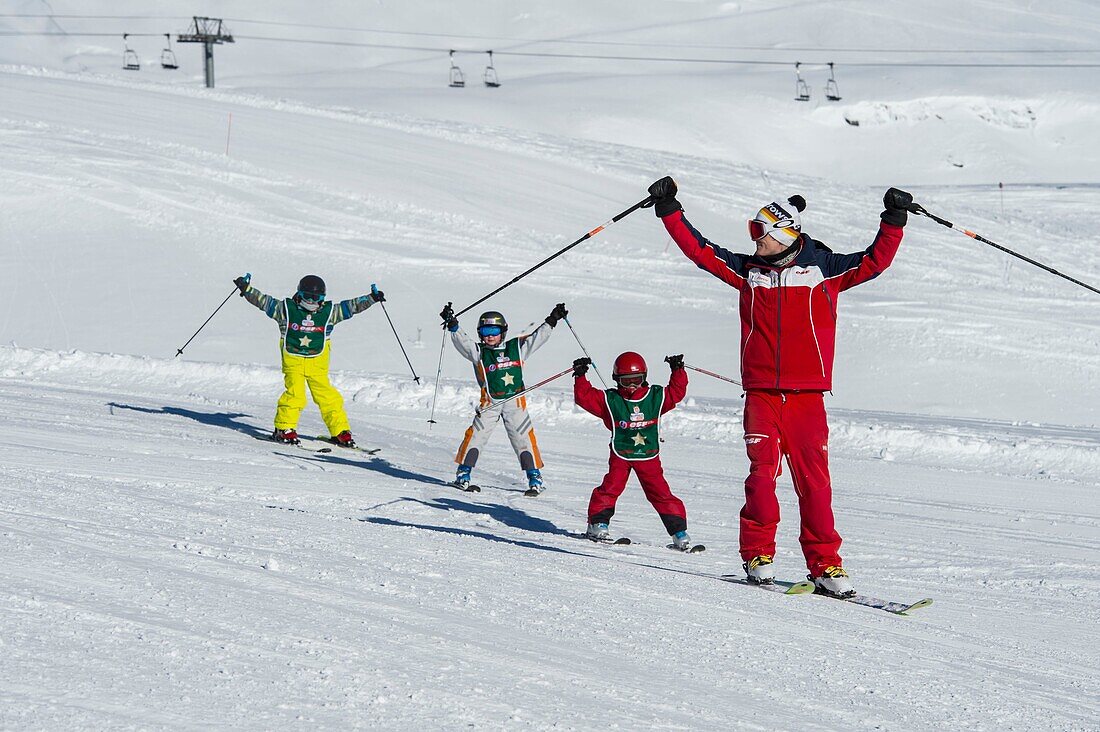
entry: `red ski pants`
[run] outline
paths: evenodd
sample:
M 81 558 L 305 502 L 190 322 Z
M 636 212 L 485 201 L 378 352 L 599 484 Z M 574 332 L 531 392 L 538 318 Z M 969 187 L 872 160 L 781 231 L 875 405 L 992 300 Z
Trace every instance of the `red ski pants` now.
M 627 461 L 612 453 L 609 457 L 609 470 L 601 484 L 593 490 L 588 510 L 589 523 L 608 523 L 614 514 L 617 500 L 624 491 L 631 471 L 635 472 L 646 497 L 659 514 L 669 536 L 687 528 L 685 505 L 673 494 L 665 478 L 659 457 L 636 461 Z
M 745 482 L 746 502 L 740 513 L 740 553 L 745 562 L 759 555 L 775 555 L 775 536 L 780 517 L 779 503 L 776 496 L 776 481 L 782 470 L 782 458 L 786 457 L 798 499 L 801 522 L 800 541 L 809 572 L 816 577 L 828 566 L 842 565 L 839 549 L 842 541 L 835 529 L 831 501 L 831 483 L 828 462 L 828 427 L 822 392 L 786 392 L 754 390 L 747 392 L 744 414 L 745 441 L 750 464 L 750 473 Z

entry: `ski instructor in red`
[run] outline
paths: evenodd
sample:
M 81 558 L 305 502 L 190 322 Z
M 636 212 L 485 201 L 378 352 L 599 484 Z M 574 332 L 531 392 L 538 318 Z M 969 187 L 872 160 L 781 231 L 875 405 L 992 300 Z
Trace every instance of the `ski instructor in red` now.
M 828 426 L 822 393 L 830 391 L 839 293 L 877 277 L 890 265 L 900 245 L 912 195 L 892 187 L 886 192 L 879 230 L 867 250 L 839 255 L 801 231 L 800 214 L 807 205 L 801 196 L 765 205 L 747 225 L 756 249 L 754 255 L 734 253 L 708 240 L 688 221 L 676 196 L 678 187 L 670 176 L 649 186 L 655 212 L 681 250 L 694 264 L 739 290 L 741 375 L 745 391 L 744 426 L 750 472 L 745 482 L 746 501 L 740 515 L 740 551 L 749 582 L 774 583 L 775 534 L 780 518 L 775 485 L 786 457 L 799 502 L 801 525 L 800 541 L 811 579 L 821 593 L 844 597 L 856 594 L 839 554 L 841 539 L 834 526 L 828 458 Z

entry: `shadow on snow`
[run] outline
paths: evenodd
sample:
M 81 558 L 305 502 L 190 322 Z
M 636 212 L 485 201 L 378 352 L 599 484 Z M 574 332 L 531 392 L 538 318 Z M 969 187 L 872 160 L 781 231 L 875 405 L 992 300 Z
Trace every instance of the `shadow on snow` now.
M 146 414 L 164 414 L 188 418 L 205 425 L 226 428 L 255 437 L 264 437 L 268 435 L 267 431 L 237 420 L 241 417 L 252 417 L 248 414 L 228 412 L 201 412 L 179 407 L 166 406 L 158 408 L 151 408 L 113 402 L 108 402 L 107 406 L 112 409 L 124 409 Z

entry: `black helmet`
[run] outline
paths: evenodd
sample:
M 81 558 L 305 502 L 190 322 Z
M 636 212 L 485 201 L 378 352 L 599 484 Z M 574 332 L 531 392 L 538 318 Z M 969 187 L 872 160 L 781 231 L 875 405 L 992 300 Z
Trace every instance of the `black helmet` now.
M 506 334 L 508 329 L 508 325 L 503 315 L 497 311 L 487 311 L 479 317 L 477 328 L 478 335 L 483 338 L 486 335 L 495 335 L 499 333 L 503 339 Z M 489 332 L 483 332 L 483 329 L 489 329 Z
M 308 300 L 320 303 L 324 301 L 326 293 L 326 285 L 322 278 L 316 275 L 307 275 L 300 280 L 298 287 L 298 291 L 296 295 L 299 300 Z

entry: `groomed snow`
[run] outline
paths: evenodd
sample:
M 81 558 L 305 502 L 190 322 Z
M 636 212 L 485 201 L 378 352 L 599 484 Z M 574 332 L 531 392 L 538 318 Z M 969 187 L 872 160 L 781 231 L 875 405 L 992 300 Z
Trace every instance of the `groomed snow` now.
M 846 564 L 861 592 L 904 602 L 932 596 L 934 605 L 907 618 L 817 597 L 784 597 L 715 579 L 739 571 L 737 518 L 746 468 L 737 388 L 692 372 L 689 399 L 666 420 L 662 460 L 705 554 L 676 555 L 636 484 L 622 496 L 612 529 L 636 544 L 612 549 L 581 540 L 589 491 L 604 471 L 607 437 L 599 422 L 573 408 L 565 378 L 531 398 L 549 490 L 529 500 L 506 441 L 497 435 L 474 475 L 484 492 L 466 495 L 443 485 L 476 397 L 469 368 L 448 346 L 433 427 L 429 430 L 442 303 L 462 307 L 643 197 L 652 179 L 673 173 L 690 219 L 712 239 L 744 251 L 744 219 L 773 196 L 806 195 L 805 230 L 844 252 L 867 246 L 888 184 L 910 188 L 928 209 L 1087 282 L 1100 283 L 1092 218 L 1100 206 L 1094 70 L 859 68 L 865 53 L 834 51 L 844 101 L 821 101 L 822 65 L 809 65 L 814 102 L 793 102 L 791 70 L 498 56 L 504 87 L 445 87 L 446 53 L 278 45 L 246 38 L 289 31 L 239 22 L 237 44 L 217 48 L 219 90 L 200 89 L 195 47 L 178 47 L 179 73 L 154 68 L 160 40 L 137 37 L 144 71 L 122 72 L 117 38 L 0 37 L 0 293 L 0 414 L 0 729 L 861 729 L 1092 730 L 1100 716 L 1096 592 L 1100 587 L 1099 323 L 1096 295 L 916 217 L 891 270 L 842 300 L 834 393 L 828 396 L 835 505 Z M 1058 49 L 1044 64 L 1100 59 L 1100 12 L 1093 3 L 1035 4 L 685 2 L 372 4 L 337 1 L 323 7 L 236 0 L 219 5 L 225 17 L 455 34 L 424 37 L 313 29 L 311 38 L 555 51 L 517 38 L 657 44 L 653 47 L 562 45 L 569 52 L 749 56 L 706 46 L 761 45 L 754 58 L 829 60 L 799 47 L 880 48 L 891 62 L 918 48 L 977 48 L 997 62 L 1021 59 L 1012 49 Z M 625 349 L 641 350 L 662 382 L 664 354 L 737 377 L 737 316 L 734 292 L 685 261 L 649 211 L 640 211 L 491 301 L 521 332 L 561 301 L 600 366 Z M 308 271 L 324 275 L 335 298 L 380 287 L 422 383 L 414 385 L 379 308 L 336 327 L 332 367 L 359 441 L 382 452 L 323 454 L 263 442 L 281 386 L 274 323 L 234 296 L 179 359 L 172 356 L 247 270 L 260 290 L 282 296 Z M 3 18 L 0 30 L 182 31 L 188 20 Z M 176 15 L 176 3 L 24 1 L 10 13 Z M 801 579 L 793 488 L 781 478 L 780 578 Z M 580 351 L 562 328 L 527 366 L 536 379 L 563 369 Z M 300 424 L 306 436 L 324 429 L 312 404 Z M 483 59 L 459 56 L 474 83 Z

